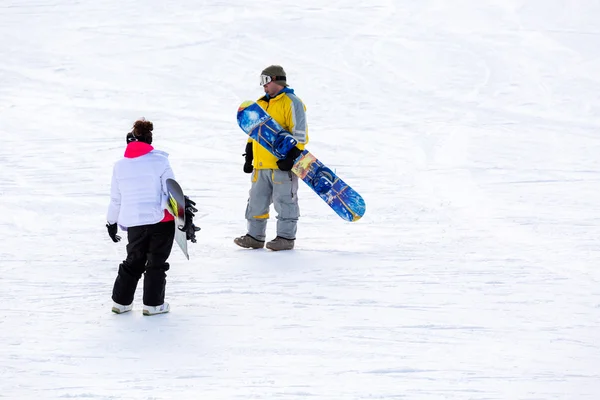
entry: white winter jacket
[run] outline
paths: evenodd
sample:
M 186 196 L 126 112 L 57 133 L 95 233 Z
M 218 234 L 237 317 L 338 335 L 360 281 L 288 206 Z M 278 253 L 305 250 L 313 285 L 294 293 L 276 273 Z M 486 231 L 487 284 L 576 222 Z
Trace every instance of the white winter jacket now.
M 113 169 L 111 188 L 111 197 L 107 215 L 107 220 L 109 224 L 117 223 L 124 229 L 135 226 L 154 224 L 163 220 L 172 220 L 169 213 L 164 212 L 167 208 L 166 179 L 175 179 L 169 162 L 167 153 L 153 149 L 151 145 L 141 142 L 132 142 L 127 145 L 124 158 L 116 162 Z

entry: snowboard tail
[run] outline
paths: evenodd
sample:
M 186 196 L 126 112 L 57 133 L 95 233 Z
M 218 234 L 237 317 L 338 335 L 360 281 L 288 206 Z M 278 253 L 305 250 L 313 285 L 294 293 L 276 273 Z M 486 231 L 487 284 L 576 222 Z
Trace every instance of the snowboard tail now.
M 344 220 L 353 222 L 359 220 L 364 214 L 366 210 L 366 205 L 359 193 L 354 190 L 312 154 L 308 150 L 304 150 L 295 160 L 291 171 L 302 180 L 338 214 Z M 297 140 L 286 131 L 258 104 L 252 101 L 245 101 L 239 106 L 237 114 L 238 126 L 250 137 L 279 159 L 284 158 L 288 151 L 297 144 Z
M 302 180 L 338 214 L 342 219 L 352 222 L 359 220 L 364 214 L 366 210 L 366 206 L 362 197 L 320 161 L 312 154 L 305 149 L 297 159 L 291 171 Z

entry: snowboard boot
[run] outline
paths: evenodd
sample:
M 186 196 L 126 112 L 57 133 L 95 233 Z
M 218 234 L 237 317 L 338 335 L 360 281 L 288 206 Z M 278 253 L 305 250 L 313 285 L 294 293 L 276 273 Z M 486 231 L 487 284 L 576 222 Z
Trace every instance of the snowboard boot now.
M 161 305 L 157 306 L 150 306 L 144 305 L 143 308 L 143 315 L 146 316 L 156 315 L 158 314 L 167 313 L 171 310 L 170 309 L 169 303 L 166 302 Z
M 264 247 L 265 242 L 263 241 L 258 240 L 251 236 L 247 234 L 246 235 L 239 237 L 238 237 L 234 239 L 234 243 L 243 248 L 259 249 Z
M 132 310 L 133 306 L 132 304 L 128 305 L 122 305 L 115 302 L 113 302 L 112 311 L 113 313 L 120 314 L 125 313 Z
M 287 239 L 280 236 L 277 236 L 276 238 L 271 241 L 267 242 L 266 246 L 267 248 L 273 251 L 290 250 L 294 248 L 295 239 Z

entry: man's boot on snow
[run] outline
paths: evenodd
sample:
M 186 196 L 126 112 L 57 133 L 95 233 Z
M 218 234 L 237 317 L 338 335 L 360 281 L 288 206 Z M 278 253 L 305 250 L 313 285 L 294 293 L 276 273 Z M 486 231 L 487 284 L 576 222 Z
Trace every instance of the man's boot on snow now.
M 251 236 L 247 234 L 246 235 L 239 237 L 238 237 L 234 239 L 234 243 L 241 247 L 245 248 L 258 249 L 263 248 L 266 242 L 258 240 Z
M 271 241 L 267 242 L 266 247 L 271 250 L 273 251 L 290 250 L 294 248 L 294 244 L 295 240 L 291 239 L 287 239 L 280 236 L 277 236 L 276 238 Z

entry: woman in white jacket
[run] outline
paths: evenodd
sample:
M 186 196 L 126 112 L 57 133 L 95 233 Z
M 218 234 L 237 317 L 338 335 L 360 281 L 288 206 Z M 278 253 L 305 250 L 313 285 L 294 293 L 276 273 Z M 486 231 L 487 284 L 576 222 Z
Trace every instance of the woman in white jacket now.
M 166 179 L 175 179 L 168 158 L 168 154 L 151 147 L 153 126 L 152 122 L 143 119 L 135 122 L 133 129 L 127 136 L 127 147 L 123 158 L 114 164 L 111 187 L 111 197 L 107 217 L 107 227 L 109 235 L 114 242 L 121 240 L 117 234 L 118 226 L 127 231 L 127 258 L 120 264 L 112 295 L 113 304 L 112 311 L 119 314 L 131 310 L 135 292 L 138 282 L 144 273 L 143 315 L 152 315 L 169 312 L 169 305 L 165 300 L 166 272 L 169 268 L 167 261 L 173 245 L 175 229 L 174 217 L 167 211 Z M 195 231 L 199 229 L 192 224 L 186 224 L 187 239 L 195 242 Z M 193 220 L 194 203 L 186 199 L 186 219 Z

